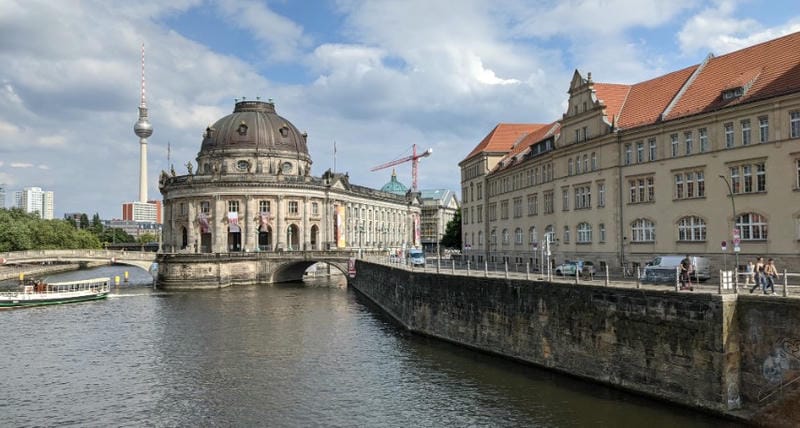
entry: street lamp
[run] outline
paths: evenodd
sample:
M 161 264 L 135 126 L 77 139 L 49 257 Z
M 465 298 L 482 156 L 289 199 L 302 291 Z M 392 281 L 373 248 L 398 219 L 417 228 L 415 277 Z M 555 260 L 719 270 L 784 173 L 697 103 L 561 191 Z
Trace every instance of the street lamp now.
M 360 221 L 357 226 L 359 234 L 359 259 L 363 258 L 362 249 L 363 244 L 364 224 L 363 226 L 364 219 L 360 220 Z
M 718 175 L 726 184 L 729 192 L 729 196 L 731 201 L 732 211 L 732 219 L 733 227 L 732 231 L 733 235 L 733 239 L 735 258 L 735 264 L 734 271 L 738 271 L 739 262 L 739 258 L 738 243 L 735 242 L 739 235 L 736 223 L 736 212 L 734 195 L 732 189 L 731 185 L 727 178 L 723 175 Z

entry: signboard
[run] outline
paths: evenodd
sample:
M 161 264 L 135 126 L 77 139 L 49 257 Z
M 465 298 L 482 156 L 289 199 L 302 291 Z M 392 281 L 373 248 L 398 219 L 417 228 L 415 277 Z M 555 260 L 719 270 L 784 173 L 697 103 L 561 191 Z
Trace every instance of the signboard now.
M 350 278 L 354 278 L 356 275 L 355 258 L 351 256 L 348 260 L 348 274 Z
M 733 229 L 733 238 L 734 252 L 739 252 L 740 250 L 740 232 L 738 228 Z
M 421 231 L 420 216 L 414 212 L 413 216 L 414 236 L 414 247 L 419 247 L 421 244 Z
M 346 248 L 345 223 L 345 207 L 341 205 L 337 205 L 335 208 L 335 236 L 336 244 L 337 248 Z

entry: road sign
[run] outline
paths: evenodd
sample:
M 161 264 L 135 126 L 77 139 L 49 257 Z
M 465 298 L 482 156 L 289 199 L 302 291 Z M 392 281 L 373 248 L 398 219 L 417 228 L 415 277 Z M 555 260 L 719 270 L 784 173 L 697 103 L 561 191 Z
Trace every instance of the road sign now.
M 727 243 L 726 241 L 722 241 L 721 244 L 721 251 L 725 252 L 726 250 L 727 252 Z
M 355 259 L 356 258 L 352 257 L 348 259 L 348 274 L 350 278 L 354 278 L 356 275 Z
M 737 253 L 740 252 L 740 247 L 739 245 L 735 245 L 733 249 L 733 251 Z
M 534 249 L 537 249 L 538 247 L 538 242 L 534 241 L 533 244 L 532 243 Z

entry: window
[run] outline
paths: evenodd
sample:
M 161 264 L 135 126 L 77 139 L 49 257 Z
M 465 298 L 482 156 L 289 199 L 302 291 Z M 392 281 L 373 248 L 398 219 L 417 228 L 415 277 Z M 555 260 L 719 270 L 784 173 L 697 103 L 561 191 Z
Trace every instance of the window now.
M 497 208 L 496 203 L 492 203 L 488 205 L 487 209 L 488 213 L 489 221 L 496 221 L 497 219 Z
M 554 211 L 554 195 L 552 191 L 548 191 L 550 192 L 545 192 L 543 196 L 544 200 L 543 205 L 544 203 L 544 213 L 547 214 L 552 214 Z
M 795 189 L 800 189 L 800 159 L 796 159 L 795 162 L 796 176 Z
M 529 229 L 529 241 L 531 244 L 535 242 L 538 242 L 538 238 L 536 228 L 537 227 L 533 226 Z
M 800 111 L 790 112 L 790 138 L 800 138 Z
M 606 230 L 605 225 L 604 223 L 600 223 L 598 228 L 599 230 L 599 242 L 603 243 L 604 242 L 606 241 Z
M 528 195 L 527 199 L 528 207 L 528 216 L 536 216 L 538 213 L 538 206 L 537 208 L 538 202 L 538 195 Z
M 685 155 L 691 155 L 693 150 L 693 136 L 691 131 L 684 133 L 685 141 Z
M 508 200 L 503 200 L 502 202 L 501 200 L 500 211 L 500 218 L 503 219 L 508 219 L 509 217 L 509 204 Z
M 523 244 L 523 233 L 521 228 L 516 228 L 515 231 L 515 244 L 519 245 Z
M 671 140 L 671 156 L 673 157 L 677 157 L 678 155 L 678 144 L 679 146 L 678 138 L 678 134 L 671 134 L 670 138 Z
M 570 230 L 569 226 L 564 226 L 563 233 L 563 242 L 564 244 L 568 244 L 570 241 Z
M 209 214 L 210 212 L 210 202 L 206 201 L 204 201 L 200 203 L 200 212 L 204 214 Z
M 522 197 L 518 197 L 513 199 L 513 212 L 514 218 L 518 218 L 522 217 Z
M 575 195 L 575 209 L 586 209 L 591 208 L 591 185 L 581 186 L 575 187 L 574 191 Z
M 640 141 L 636 143 L 636 153 L 637 163 L 641 163 L 644 162 L 644 143 Z
M 590 224 L 584 222 L 578 224 L 577 229 L 576 243 L 592 243 L 592 228 Z
M 725 123 L 724 126 L 725 142 L 725 146 L 726 148 L 730 148 L 734 147 L 734 136 L 733 123 Z
M 583 127 L 582 130 L 582 140 L 585 141 L 589 138 L 588 128 L 587 127 Z
M 766 171 L 764 162 L 758 162 L 756 163 L 733 166 L 729 168 L 730 174 L 730 183 L 734 194 L 766 192 Z
M 580 140 L 580 131 L 579 129 L 575 129 L 575 142 L 579 142 Z M 576 108 L 577 110 L 577 105 Z
M 631 144 L 627 144 L 625 145 L 624 164 L 626 165 L 630 165 L 632 161 L 631 159 L 632 157 L 632 149 Z
M 239 201 L 228 201 L 228 211 L 231 212 L 239 212 Z
M 581 165 L 581 158 L 579 154 L 575 159 L 575 170 L 576 174 L 580 174 L 582 170 Z
M 769 138 L 769 124 L 768 117 L 759 117 L 759 142 L 764 143 L 768 142 Z
M 483 222 L 483 206 L 479 205 L 478 207 L 477 205 L 477 218 L 476 222 L 481 223 Z
M 599 183 L 597 184 L 598 194 L 598 207 L 604 207 L 605 205 L 605 184 L 603 183 Z
M 571 157 L 568 161 L 568 175 L 573 175 L 573 161 Z
M 299 205 L 297 201 L 289 201 L 288 204 L 288 210 L 289 214 L 293 214 L 295 215 L 299 213 Z
M 675 199 L 685 199 L 705 197 L 704 171 L 688 171 L 686 172 L 679 172 L 674 175 L 674 181 L 675 185 L 674 194 Z
M 503 229 L 502 234 L 502 244 L 504 245 L 508 245 L 510 241 L 510 236 L 508 230 L 509 229 Z
M 583 154 L 583 172 L 588 172 L 589 170 L 589 159 L 587 154 Z
M 749 119 L 745 119 L 740 122 L 741 126 L 742 138 L 742 145 L 749 145 L 751 142 L 751 127 Z
M 700 145 L 699 150 L 702 154 L 703 153 L 708 151 L 708 140 L 707 129 L 705 128 L 700 128 L 698 131 L 699 137 L 699 141 Z
M 497 238 L 496 231 L 494 230 L 492 230 L 490 234 L 490 244 L 492 244 L 496 245 L 497 243 Z
M 292 172 L 292 163 L 288 162 L 284 162 L 282 165 L 282 173 L 284 174 L 288 174 Z
M 694 216 L 687 216 L 689 217 L 684 217 L 679 220 L 678 225 L 679 241 L 706 241 L 706 223 L 702 218 Z
M 653 222 L 647 219 L 635 219 L 631 224 L 631 238 L 632 242 L 653 242 L 655 239 L 655 228 Z
M 629 179 L 629 203 L 635 203 L 650 202 L 654 201 L 654 177 L 647 177 L 645 178 Z
M 596 153 L 592 151 L 591 156 L 591 170 L 594 171 L 596 170 L 598 166 Z
M 651 137 L 648 141 L 649 147 L 649 156 L 648 160 L 651 161 L 655 161 L 657 157 L 657 154 L 656 149 L 657 151 L 656 139 Z
M 270 201 L 261 200 L 260 202 L 259 200 L 259 212 L 262 213 L 270 212 Z
M 179 211 L 180 215 L 187 215 L 188 211 L 187 209 L 187 205 L 185 203 L 181 202 L 179 205 Z
M 317 202 L 312 202 L 311 209 L 312 207 L 312 215 L 317 216 L 319 215 L 319 203 Z
M 569 210 L 569 189 L 562 189 L 562 210 L 565 211 Z
M 760 240 L 767 240 L 767 223 L 764 217 L 755 213 L 746 213 L 736 217 L 736 228 L 740 230 L 740 236 L 741 240 L 749 241 Z

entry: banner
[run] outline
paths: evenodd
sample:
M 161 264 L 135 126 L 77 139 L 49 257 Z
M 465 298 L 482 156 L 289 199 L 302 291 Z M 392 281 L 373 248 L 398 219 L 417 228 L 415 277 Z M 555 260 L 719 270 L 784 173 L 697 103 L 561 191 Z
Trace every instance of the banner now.
M 419 214 L 414 213 L 416 214 L 412 214 L 413 218 L 414 226 L 414 247 L 419 247 L 421 244 L 421 229 L 420 218 Z
M 240 232 L 240 229 L 238 223 L 238 212 L 232 211 L 228 213 L 229 232 L 235 233 L 236 232 Z
M 346 248 L 345 223 L 345 207 L 341 205 L 335 205 L 335 223 L 334 228 L 336 244 L 337 248 Z
M 200 226 L 201 233 L 209 233 L 209 227 L 210 229 L 208 218 L 205 213 L 200 213 L 199 212 L 198 217 L 197 219 Z
M 259 222 L 259 227 L 260 231 L 265 232 L 266 232 L 271 223 L 271 213 L 267 211 L 268 212 L 264 212 L 260 213 Z

